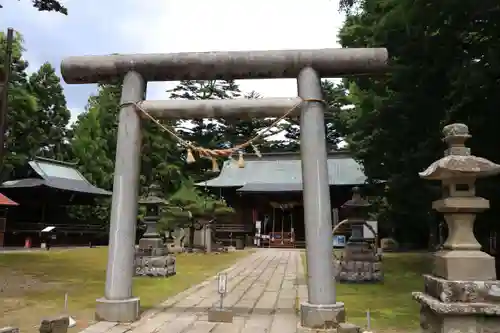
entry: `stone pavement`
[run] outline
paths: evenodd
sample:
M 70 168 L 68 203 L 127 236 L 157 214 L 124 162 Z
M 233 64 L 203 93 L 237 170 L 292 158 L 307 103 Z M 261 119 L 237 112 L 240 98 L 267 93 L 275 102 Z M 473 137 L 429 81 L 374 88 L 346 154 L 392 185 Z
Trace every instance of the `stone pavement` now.
M 233 323 L 214 323 L 208 322 L 207 313 L 208 309 L 219 304 L 219 296 L 217 292 L 217 282 L 215 278 L 210 279 L 175 296 L 162 303 L 160 308 L 145 313 L 139 321 L 131 324 L 119 324 L 107 322 L 98 322 L 80 333 L 210 333 L 252 333 L 256 332 L 281 333 L 296 333 L 298 328 L 297 302 L 306 300 L 307 294 L 307 288 L 305 284 L 304 273 L 299 250 L 279 249 L 260 249 L 251 255 L 241 260 L 232 267 L 226 270 L 228 278 L 228 292 L 224 301 L 224 307 L 233 309 L 234 317 Z

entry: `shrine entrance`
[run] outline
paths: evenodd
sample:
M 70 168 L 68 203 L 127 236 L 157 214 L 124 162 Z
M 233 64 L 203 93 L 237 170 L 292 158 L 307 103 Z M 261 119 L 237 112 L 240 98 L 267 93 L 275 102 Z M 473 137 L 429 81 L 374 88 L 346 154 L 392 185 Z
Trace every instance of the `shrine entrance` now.
M 118 127 L 110 227 L 108 262 L 104 297 L 97 300 L 96 316 L 102 320 L 117 322 L 136 321 L 139 316 L 139 298 L 132 295 L 132 281 L 135 246 L 135 232 L 137 221 L 141 147 L 141 121 L 151 120 L 162 126 L 156 119 L 244 118 L 275 117 L 278 121 L 287 117 L 300 117 L 301 168 L 303 187 L 303 196 L 308 265 L 308 302 L 301 304 L 301 322 L 304 327 L 328 327 L 337 322 L 338 314 L 344 311 L 344 304 L 336 301 L 332 247 L 332 224 L 328 181 L 327 152 L 324 119 L 326 104 L 322 96 L 321 79 L 387 71 L 387 49 L 340 49 L 231 52 L 89 56 L 71 57 L 62 61 L 61 73 L 66 83 L 99 83 L 123 81 Z M 145 100 L 147 81 L 262 79 L 268 78 L 297 78 L 298 97 L 220 100 L 181 100 L 149 101 Z M 225 156 L 228 150 L 207 150 L 190 142 L 178 141 L 187 151 L 206 156 Z M 237 152 L 245 147 L 237 146 L 230 151 Z
M 304 221 L 297 221 L 297 208 L 302 208 L 301 202 L 290 202 L 286 203 L 270 202 L 272 209 L 271 219 L 266 226 L 268 230 L 265 230 L 265 235 L 267 235 L 267 243 L 268 247 L 272 247 L 287 248 L 296 247 L 297 234 L 296 232 L 298 226 L 303 233 L 303 225 L 301 229 L 299 223 Z M 302 232 L 300 236 L 305 236 Z

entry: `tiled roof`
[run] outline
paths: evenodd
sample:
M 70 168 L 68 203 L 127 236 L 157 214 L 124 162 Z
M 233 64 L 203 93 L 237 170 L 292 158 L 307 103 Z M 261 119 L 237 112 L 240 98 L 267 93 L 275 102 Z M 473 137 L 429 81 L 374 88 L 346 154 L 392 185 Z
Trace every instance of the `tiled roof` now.
M 300 154 L 264 154 L 261 159 L 254 156 L 245 157 L 245 168 L 239 168 L 237 164 L 231 161 L 226 161 L 219 175 L 216 178 L 197 184 L 201 186 L 214 187 L 240 187 L 250 184 L 269 184 L 281 185 L 283 189 L 291 187 L 301 190 L 302 179 Z M 359 185 L 364 184 L 366 177 L 363 173 L 359 164 L 346 152 L 328 154 L 328 163 L 329 185 Z
M 93 185 L 75 168 L 61 162 L 54 161 L 50 161 L 46 159 L 40 160 L 36 159 L 29 162 L 29 166 L 34 170 L 39 178 L 26 178 L 7 181 L 0 185 L 1 188 L 7 191 L 12 188 L 31 187 L 36 187 L 45 186 L 57 189 L 76 192 L 107 196 L 111 195 L 113 193 L 97 187 Z

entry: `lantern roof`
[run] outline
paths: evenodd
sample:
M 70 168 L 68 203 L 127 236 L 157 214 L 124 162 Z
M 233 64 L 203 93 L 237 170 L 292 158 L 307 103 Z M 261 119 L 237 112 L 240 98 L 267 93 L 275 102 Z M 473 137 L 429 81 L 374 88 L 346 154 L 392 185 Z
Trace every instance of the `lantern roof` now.
M 346 201 L 346 202 L 340 207 L 344 209 L 355 208 L 366 208 L 371 206 L 371 204 L 361 196 L 360 189 L 359 187 L 353 187 L 352 190 L 352 198 Z
M 442 180 L 456 178 L 478 178 L 492 176 L 500 173 L 500 165 L 481 157 L 478 157 L 471 154 L 470 148 L 465 146 L 465 141 L 471 137 L 467 125 L 460 123 L 455 123 L 443 127 L 444 140 L 448 145 L 448 149 L 445 150 L 444 157 L 434 162 L 425 170 L 419 173 L 420 178 L 431 180 Z
M 147 195 L 144 197 L 140 199 L 138 203 L 142 205 L 156 205 L 165 204 L 166 200 L 161 197 L 162 196 L 161 187 L 157 184 L 153 184 L 149 186 Z

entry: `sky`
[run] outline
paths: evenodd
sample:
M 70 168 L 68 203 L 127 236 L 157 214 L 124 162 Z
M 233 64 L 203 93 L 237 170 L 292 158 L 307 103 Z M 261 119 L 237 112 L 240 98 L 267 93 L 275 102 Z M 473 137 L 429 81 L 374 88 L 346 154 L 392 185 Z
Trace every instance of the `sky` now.
M 68 56 L 81 55 L 101 55 L 115 53 L 164 53 L 218 51 L 304 49 L 341 47 L 337 44 L 337 33 L 345 18 L 338 12 L 338 0 L 207 0 L 62 0 L 69 12 L 68 16 L 56 13 L 39 12 L 31 6 L 31 0 L 2 1 L 4 8 L 0 10 L 0 27 L 4 32 L 10 26 L 23 35 L 26 49 L 24 58 L 30 63 L 29 71 L 36 71 L 41 64 L 48 61 L 58 70 L 62 59 Z M 243 92 L 255 91 L 265 97 L 296 97 L 297 93 L 295 80 L 243 80 L 238 82 Z M 64 85 L 65 95 L 74 120 L 78 114 L 84 110 L 88 97 L 97 91 L 95 85 Z M 168 99 L 166 90 L 175 86 L 175 82 L 148 83 L 147 99 Z

